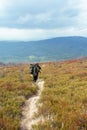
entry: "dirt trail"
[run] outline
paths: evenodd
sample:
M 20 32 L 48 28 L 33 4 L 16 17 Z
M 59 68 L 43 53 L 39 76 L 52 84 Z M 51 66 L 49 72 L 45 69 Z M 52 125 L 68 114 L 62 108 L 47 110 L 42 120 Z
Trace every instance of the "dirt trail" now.
M 37 95 L 34 96 L 30 98 L 25 102 L 25 106 L 24 106 L 22 114 L 23 116 L 21 123 L 21 130 L 32 130 L 32 125 L 34 124 L 38 124 L 36 123 L 40 120 L 38 119 L 34 119 L 34 114 L 38 112 L 37 103 L 38 105 L 38 100 L 40 99 L 40 95 L 43 89 L 44 85 L 44 81 L 40 79 L 35 83 L 39 86 L 37 87 L 39 87 Z

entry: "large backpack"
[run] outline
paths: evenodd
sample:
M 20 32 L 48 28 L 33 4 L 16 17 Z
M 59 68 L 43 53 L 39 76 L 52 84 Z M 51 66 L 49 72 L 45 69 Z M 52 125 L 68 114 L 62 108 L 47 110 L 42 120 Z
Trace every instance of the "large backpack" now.
M 35 77 L 38 73 L 38 67 L 35 65 L 34 65 L 33 70 L 33 74 Z
M 30 64 L 30 74 L 37 75 L 40 71 L 41 67 L 37 64 Z

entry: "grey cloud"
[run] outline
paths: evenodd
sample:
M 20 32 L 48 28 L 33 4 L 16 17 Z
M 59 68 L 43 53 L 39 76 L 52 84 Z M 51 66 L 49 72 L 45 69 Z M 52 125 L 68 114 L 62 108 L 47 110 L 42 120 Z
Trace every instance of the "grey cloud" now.
M 17 28 L 40 28 L 44 29 L 59 28 L 70 26 L 74 26 L 75 23 L 76 25 L 76 18 L 74 18 L 72 17 L 78 16 L 78 9 L 76 9 L 72 7 L 70 9 L 68 2 L 69 4 L 69 0 L 63 1 L 65 0 L 43 0 L 45 1 L 37 0 L 31 0 L 33 1 L 25 0 L 8 0 L 9 4 L 9 8 L 6 8 L 6 12 L 7 12 L 5 17 L 4 18 L 0 18 L 0 26 L 3 26 Z
M 64 10 L 64 14 L 69 17 L 75 17 L 79 15 L 79 9 L 71 8 Z

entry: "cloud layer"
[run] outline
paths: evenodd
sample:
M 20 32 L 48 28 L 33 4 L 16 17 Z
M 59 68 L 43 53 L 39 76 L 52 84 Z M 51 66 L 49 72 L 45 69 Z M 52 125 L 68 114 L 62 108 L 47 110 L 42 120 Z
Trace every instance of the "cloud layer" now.
M 87 36 L 87 28 L 86 30 L 87 24 L 87 9 L 86 4 L 87 6 L 87 1 L 85 0 L 43 0 L 45 1 L 37 0 L 31 0 L 33 1 L 27 0 L 0 0 L 0 40 L 35 40 L 42 39 L 59 36 L 78 35 L 83 36 Z

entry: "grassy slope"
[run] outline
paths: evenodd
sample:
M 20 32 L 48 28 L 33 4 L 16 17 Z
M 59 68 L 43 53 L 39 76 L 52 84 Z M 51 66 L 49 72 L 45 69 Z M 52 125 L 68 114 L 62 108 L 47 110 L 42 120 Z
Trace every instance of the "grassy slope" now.
M 20 122 L 22 106 L 26 99 L 27 98 L 30 96 L 34 95 L 37 91 L 37 86 L 33 85 L 32 87 L 32 78 L 30 77 L 29 70 L 29 65 L 19 65 L 17 66 L 8 66 L 8 67 L 6 66 L 0 67 L 0 129 L 5 130 L 18 130 L 20 126 Z
M 42 69 L 42 73 L 40 74 L 40 78 L 44 79 L 45 83 L 44 90 L 41 96 L 40 102 L 44 103 L 43 104 L 43 105 L 39 107 L 39 111 L 37 116 L 43 115 L 43 116 L 45 120 L 44 122 L 40 122 L 37 126 L 33 126 L 33 130 L 82 130 L 80 129 L 86 130 L 87 128 L 87 60 L 74 60 L 72 61 L 61 62 L 51 63 L 45 63 L 41 64 Z M 37 86 L 32 86 L 32 77 L 30 77 L 29 72 L 29 65 L 18 65 L 20 66 L 4 67 L 0 68 L 0 127 L 6 128 L 8 130 L 18 130 L 20 123 L 21 112 L 21 108 L 26 98 L 36 93 L 37 89 Z
M 87 60 L 71 60 L 69 61 L 57 63 L 51 63 L 43 65 L 43 71 L 42 76 L 45 81 L 45 88 L 42 94 L 42 96 L 40 102 L 44 103 L 43 104 L 39 109 L 39 112 L 37 116 L 43 115 L 45 121 L 44 123 L 40 122 L 39 125 L 35 126 L 32 127 L 36 129 L 34 130 L 87 130 Z

